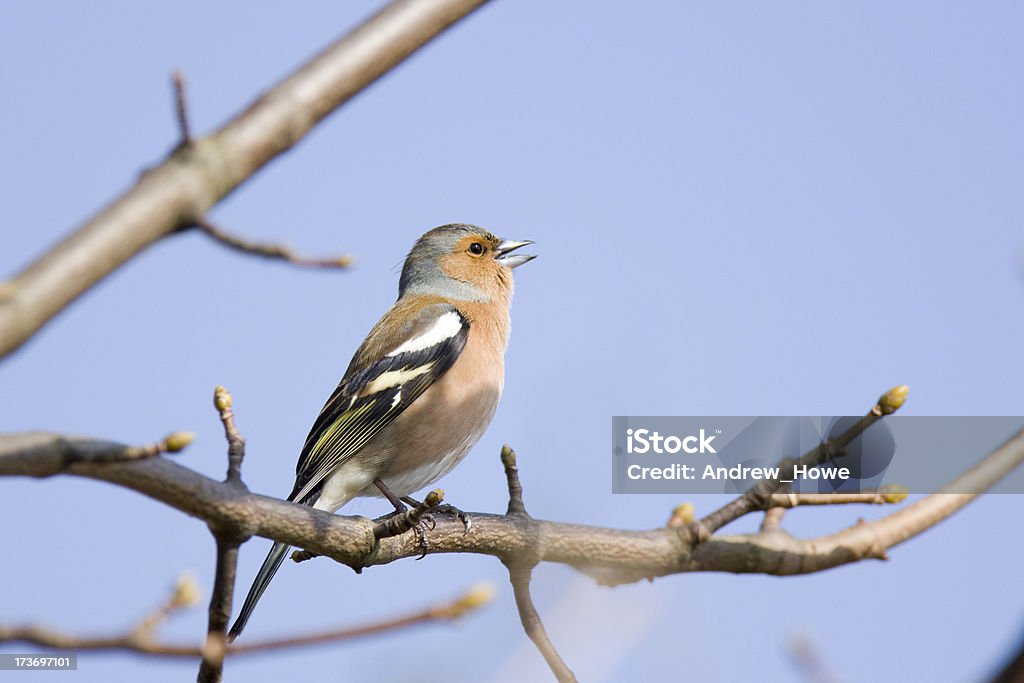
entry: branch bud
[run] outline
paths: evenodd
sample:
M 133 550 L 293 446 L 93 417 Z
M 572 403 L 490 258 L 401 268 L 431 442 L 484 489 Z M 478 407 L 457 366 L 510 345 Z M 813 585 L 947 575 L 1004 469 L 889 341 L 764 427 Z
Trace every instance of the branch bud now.
M 694 517 L 694 505 L 691 503 L 682 503 L 674 508 L 666 526 L 673 528 L 680 527 L 690 523 Z
M 880 487 L 878 491 L 885 503 L 894 504 L 902 502 L 909 494 L 909 489 L 905 486 L 897 484 L 890 484 Z
M 516 455 L 513 449 L 507 444 L 503 444 L 501 451 L 501 460 L 505 468 L 516 467 Z
M 215 407 L 219 412 L 223 412 L 232 408 L 233 402 L 233 397 L 227 389 L 221 385 L 216 385 L 214 393 L 214 403 Z
M 193 573 L 188 571 L 181 573 L 177 581 L 170 605 L 171 609 L 178 609 L 191 606 L 199 603 L 202 599 L 201 590 Z
M 173 453 L 177 453 L 185 449 L 195 439 L 195 433 L 180 431 L 171 434 L 165 438 L 161 446 L 162 452 Z
M 900 409 L 905 403 L 909 390 L 908 385 L 900 385 L 891 389 L 880 397 L 875 408 L 875 413 L 879 415 L 889 415 Z
M 487 604 L 492 601 L 496 593 L 496 588 L 492 583 L 486 582 L 482 582 L 470 588 L 468 592 L 454 602 L 450 607 L 447 616 L 453 619 L 463 616 L 467 612 L 477 609 Z

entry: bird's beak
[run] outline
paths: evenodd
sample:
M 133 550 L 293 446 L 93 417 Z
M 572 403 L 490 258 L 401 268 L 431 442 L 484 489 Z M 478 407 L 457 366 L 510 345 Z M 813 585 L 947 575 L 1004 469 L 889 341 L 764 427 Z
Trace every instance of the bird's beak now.
M 510 253 L 522 247 L 534 243 L 530 240 L 521 241 L 507 240 L 503 240 L 496 248 L 497 257 L 495 261 L 509 269 L 513 269 L 537 257 L 535 255 L 517 254 Z

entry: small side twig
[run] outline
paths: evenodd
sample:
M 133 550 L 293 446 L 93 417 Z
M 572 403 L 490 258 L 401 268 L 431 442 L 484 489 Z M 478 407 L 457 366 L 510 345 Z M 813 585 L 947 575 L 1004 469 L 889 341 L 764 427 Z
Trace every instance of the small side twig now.
M 800 506 L 840 505 L 845 504 L 868 504 L 879 505 L 900 503 L 907 497 L 908 491 L 904 486 L 888 485 L 877 490 L 858 493 L 773 493 L 767 498 L 764 517 L 760 526 L 760 533 L 769 533 L 779 531 L 786 510 Z
M 208 624 L 206 640 L 202 648 L 202 659 L 197 679 L 198 683 L 216 683 L 222 680 L 224 658 L 227 647 L 226 634 L 232 611 L 232 603 L 237 570 L 238 551 L 240 543 L 236 538 L 223 535 L 215 535 L 217 550 L 216 569 L 214 584 L 208 611 Z
M 316 268 L 346 268 L 352 265 L 353 261 L 351 256 L 345 255 L 323 258 L 304 257 L 285 245 L 260 243 L 247 240 L 222 230 L 204 217 L 199 219 L 195 223 L 195 227 L 214 240 L 231 249 L 247 254 L 270 259 L 281 260 L 295 265 Z
M 800 506 L 839 505 L 846 504 L 865 504 L 874 505 L 895 504 L 903 501 L 908 496 L 908 490 L 904 487 L 892 485 L 883 487 L 875 491 L 866 491 L 859 493 L 781 493 L 771 494 L 766 504 L 766 508 L 792 508 Z
M 363 625 L 291 637 L 271 639 L 227 646 L 223 652 L 227 657 L 352 639 L 401 629 L 420 624 L 457 619 L 491 602 L 495 591 L 491 584 L 481 584 L 472 588 L 457 598 L 416 612 Z M 110 637 L 81 637 L 36 626 L 0 626 L 0 643 L 17 642 L 32 644 L 51 649 L 82 651 L 87 650 L 118 650 L 158 656 L 195 658 L 204 656 L 207 646 L 175 644 L 157 642 L 147 631 L 141 638 L 138 626 L 127 634 Z
M 510 516 L 529 517 L 523 499 L 523 491 L 518 472 L 515 451 L 507 444 L 503 444 L 501 452 L 501 459 L 506 477 L 509 497 L 506 515 Z
M 159 442 L 142 446 L 129 446 L 113 442 L 94 440 L 62 439 L 60 443 L 61 453 L 65 467 L 78 463 L 99 464 L 122 463 L 153 458 L 163 454 L 169 454 L 181 452 L 193 441 L 195 433 L 179 431 L 169 435 Z
M 208 623 L 206 640 L 202 648 L 202 659 L 197 679 L 198 683 L 219 683 L 223 677 L 223 664 L 227 646 L 226 634 L 231 615 L 237 570 L 238 550 L 243 538 L 237 534 L 211 528 L 216 544 L 216 566 L 214 583 L 208 610 Z M 228 467 L 225 479 L 227 485 L 248 491 L 241 478 L 241 467 L 245 453 L 245 441 L 238 429 L 234 419 L 232 394 L 224 387 L 218 384 L 214 391 L 214 404 L 224 428 L 225 437 L 228 444 Z
M 905 384 L 887 391 L 865 416 L 839 436 L 826 440 L 797 459 L 787 459 L 781 462 L 779 477 L 761 480 L 741 496 L 699 520 L 690 524 L 683 530 L 689 537 L 690 543 L 703 543 L 716 531 L 727 524 L 753 511 L 765 509 L 770 506 L 771 495 L 783 485 L 783 480 L 791 480 L 796 465 L 816 465 L 834 458 L 841 454 L 847 445 L 882 417 L 894 413 L 904 404 L 909 390 Z
M 179 129 L 180 139 L 179 146 L 182 147 L 189 145 L 192 141 L 188 114 L 186 93 L 184 76 L 180 70 L 175 70 L 172 75 L 172 83 L 174 92 L 176 117 Z
M 225 387 L 217 385 L 214 392 L 214 405 L 218 412 L 223 425 L 226 439 L 228 443 L 228 466 L 226 483 L 244 488 L 245 486 L 241 479 L 241 467 L 245 452 L 245 441 L 239 432 L 234 420 L 233 407 L 233 397 Z
M 759 529 L 760 533 L 772 533 L 780 530 L 782 520 L 785 514 L 786 508 L 782 507 L 773 507 L 766 510 Z
M 534 643 L 559 681 L 564 682 L 573 682 L 577 680 L 574 674 L 564 662 L 548 636 L 538 613 L 533 603 L 530 591 L 530 584 L 532 573 L 532 566 L 528 564 L 507 563 L 511 585 L 512 585 L 516 604 L 523 627 L 527 635 Z
M 533 568 L 540 562 L 540 556 L 535 547 L 521 549 L 517 554 L 501 558 L 508 570 L 517 608 L 522 625 L 527 636 L 532 640 L 559 681 L 576 681 L 575 676 L 558 653 L 546 632 L 541 619 L 533 603 L 530 588 Z M 506 477 L 509 499 L 506 515 L 529 524 L 535 523 L 526 510 L 523 498 L 523 489 L 519 476 L 515 451 L 506 443 L 501 449 L 501 459 Z

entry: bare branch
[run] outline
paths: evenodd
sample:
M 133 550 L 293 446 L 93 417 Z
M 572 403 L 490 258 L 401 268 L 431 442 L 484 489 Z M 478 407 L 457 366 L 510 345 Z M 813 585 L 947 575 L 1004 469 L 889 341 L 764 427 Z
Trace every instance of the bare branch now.
M 534 542 L 519 547 L 500 557 L 508 570 L 518 612 L 524 631 L 538 649 L 559 681 L 576 681 L 575 676 L 562 659 L 549 637 L 532 600 L 530 585 L 533 569 L 541 559 L 539 544 Z M 519 477 L 515 451 L 506 443 L 501 450 L 501 459 L 506 477 L 509 496 L 506 518 L 514 519 L 531 526 L 535 523 L 526 510 L 523 498 L 523 490 Z
M 886 486 L 874 491 L 866 491 L 859 493 L 781 493 L 771 494 L 766 503 L 766 508 L 791 508 L 801 506 L 839 505 L 844 504 L 869 504 L 874 505 L 895 504 L 903 501 L 909 493 L 905 487 L 893 486 Z
M 780 534 L 717 535 L 696 547 L 685 541 L 675 529 L 665 527 L 644 531 L 614 529 L 472 512 L 474 533 L 466 534 L 459 519 L 440 518 L 431 533 L 428 554 L 468 552 L 518 560 L 525 553 L 536 553 L 537 560 L 571 565 L 602 583 L 613 585 L 677 573 L 700 571 L 786 575 L 816 572 L 868 558 L 883 557 L 884 550 L 903 543 L 960 509 L 1024 461 L 1024 434 L 1023 430 L 936 494 L 930 495 L 884 518 L 823 537 L 803 540 Z M 0 435 L 0 474 L 40 477 L 67 474 L 111 482 L 132 489 L 216 526 L 287 543 L 356 568 L 380 565 L 423 554 L 418 542 L 408 534 L 379 540 L 374 536 L 374 522 L 365 518 L 335 515 L 241 490 L 203 476 L 168 459 L 156 458 L 112 465 L 83 462 L 65 464 L 63 444 L 71 438 L 39 433 Z
M 396 0 L 275 85 L 214 133 L 176 148 L 161 164 L 143 174 L 136 184 L 7 283 L 0 283 L 0 359 L 18 348 L 67 305 L 149 245 L 174 232 L 195 225 L 209 209 L 273 159 L 293 146 L 325 117 L 457 21 L 487 0 Z
M 232 611 L 232 604 L 237 571 L 238 550 L 241 543 L 249 537 L 211 525 L 210 529 L 214 536 L 217 548 L 215 578 L 208 611 L 208 629 L 197 679 L 198 683 L 219 683 L 223 677 L 223 662 L 228 642 L 226 635 Z M 225 387 L 218 385 L 214 391 L 214 404 L 224 428 L 225 437 L 228 444 L 228 466 L 225 484 L 247 492 L 241 477 L 241 465 L 245 455 L 245 441 L 235 423 L 233 409 L 233 397 Z
M 512 563 L 507 565 L 517 607 L 522 625 L 528 637 L 532 640 L 559 681 L 563 682 L 574 682 L 578 679 L 561 658 L 548 636 L 539 615 L 534 606 L 530 592 L 530 584 L 532 572 L 532 566 Z
M 175 108 L 176 116 L 179 128 L 180 138 L 179 146 L 188 146 L 192 141 L 190 129 L 184 76 L 181 71 L 175 70 L 172 75 L 172 82 L 175 100 Z
M 352 257 L 347 255 L 324 258 L 315 258 L 302 256 L 287 246 L 278 244 L 268 244 L 252 242 L 226 232 L 217 227 L 205 218 L 201 218 L 196 221 L 195 227 L 214 240 L 227 247 L 240 252 L 265 258 L 284 261 L 300 266 L 318 268 L 346 268 L 352 265 L 353 261 Z
M 359 626 L 308 634 L 295 637 L 277 638 L 226 646 L 223 655 L 232 656 L 341 641 L 398 630 L 425 623 L 455 620 L 491 601 L 495 589 L 489 584 L 482 584 L 472 588 L 460 597 L 413 613 Z M 208 646 L 163 643 L 155 640 L 150 633 L 140 635 L 138 627 L 122 635 L 107 637 L 87 637 L 77 636 L 37 626 L 0 626 L 0 643 L 19 642 L 54 649 L 82 651 L 89 650 L 118 650 L 158 656 L 195 658 L 204 656 Z
M 511 516 L 529 517 L 526 511 L 523 499 L 523 490 L 519 479 L 515 453 L 508 444 L 502 446 L 501 457 L 507 481 L 509 496 L 509 501 L 506 515 Z
M 781 530 L 781 523 L 785 513 L 785 507 L 773 507 L 766 510 L 759 529 L 760 533 L 773 533 Z
M 225 436 L 228 443 L 228 466 L 226 482 L 244 488 L 245 486 L 241 479 L 241 467 L 245 452 L 245 441 L 238 430 L 234 420 L 233 405 L 233 398 L 229 391 L 219 384 L 214 390 L 214 405 L 217 410 L 224 428 Z
M 165 453 L 177 453 L 185 449 L 194 439 L 194 434 L 189 432 L 174 432 L 166 437 L 160 442 L 142 446 L 131 446 L 93 438 L 52 435 L 44 443 L 34 438 L 32 434 L 16 435 L 0 435 L 8 444 L 11 449 L 22 451 L 28 456 L 40 447 L 45 450 L 49 466 L 58 469 L 52 475 L 75 464 L 92 464 L 96 465 L 124 463 L 154 458 Z
M 827 440 L 797 459 L 786 459 L 781 462 L 779 475 L 775 478 L 765 479 L 752 487 L 743 495 L 698 521 L 687 526 L 686 531 L 693 542 L 702 542 L 723 526 L 753 511 L 764 509 L 770 505 L 770 495 L 783 486 L 784 480 L 792 480 L 795 467 L 801 465 L 811 466 L 820 464 L 841 455 L 846 446 L 883 416 L 892 414 L 904 404 L 908 391 L 907 385 L 900 385 L 883 394 L 869 412 L 854 425 L 838 436 Z
M 208 625 L 206 641 L 202 649 L 202 659 L 197 679 L 198 683 L 215 683 L 222 680 L 224 657 L 227 651 L 227 641 L 226 634 L 231 615 L 233 595 L 236 577 L 239 541 L 235 538 L 215 534 L 217 553 L 215 578 L 208 611 Z

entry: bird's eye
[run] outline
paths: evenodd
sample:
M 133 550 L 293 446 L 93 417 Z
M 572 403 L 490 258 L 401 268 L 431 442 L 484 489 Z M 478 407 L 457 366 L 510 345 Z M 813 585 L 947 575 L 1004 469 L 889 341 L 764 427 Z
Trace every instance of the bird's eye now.
M 479 242 L 474 242 L 470 244 L 469 249 L 470 253 L 476 255 L 480 255 L 484 253 L 485 249 L 483 245 Z

